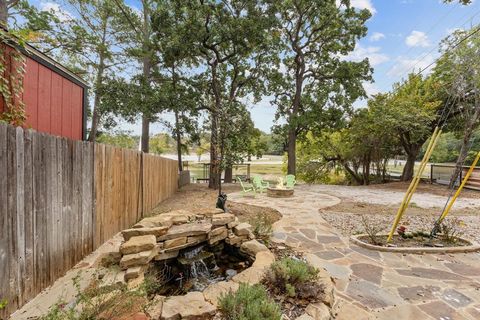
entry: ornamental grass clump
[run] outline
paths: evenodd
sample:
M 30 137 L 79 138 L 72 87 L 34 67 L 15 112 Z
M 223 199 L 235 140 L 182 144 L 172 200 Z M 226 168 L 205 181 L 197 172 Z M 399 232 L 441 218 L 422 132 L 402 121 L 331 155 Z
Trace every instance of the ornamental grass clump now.
M 288 257 L 286 257 L 272 264 L 267 272 L 263 282 L 274 295 L 278 296 L 282 295 L 291 298 L 298 298 L 300 303 L 304 302 L 307 303 L 310 301 L 317 300 L 323 296 L 323 286 L 317 281 L 318 279 L 319 270 L 304 261 Z
M 234 293 L 222 294 L 219 301 L 219 309 L 222 315 L 222 318 L 228 320 L 281 320 L 281 313 L 280 306 L 276 304 L 273 300 L 269 298 L 265 289 L 262 285 L 250 285 L 243 283 L 239 285 L 239 289 Z

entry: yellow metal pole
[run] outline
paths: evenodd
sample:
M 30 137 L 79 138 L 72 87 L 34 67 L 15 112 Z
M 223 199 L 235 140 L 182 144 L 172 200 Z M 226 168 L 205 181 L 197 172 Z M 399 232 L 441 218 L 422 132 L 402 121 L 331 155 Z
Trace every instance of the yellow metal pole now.
M 445 209 L 437 223 L 440 224 L 447 215 L 455 202 L 459 195 L 469 178 L 476 166 L 476 165 L 480 159 L 480 152 L 478 152 L 475 159 L 474 160 L 463 180 L 452 199 L 450 201 L 448 205 Z
M 415 188 L 416 181 L 420 179 L 427 161 L 429 160 L 432 151 L 436 143 L 437 139 L 441 132 L 437 126 L 432 135 L 423 158 L 420 164 L 419 170 L 417 172 L 414 178 L 411 182 L 406 192 L 399 208 L 397 211 L 396 217 L 393 224 L 387 240 L 387 242 L 391 241 L 396 228 L 410 200 Z
M 421 179 L 421 177 L 431 156 L 440 136 L 442 130 L 440 130 L 435 138 L 430 150 L 427 153 L 426 161 L 421 164 L 418 171 L 418 175 L 416 177 L 414 185 L 410 194 L 407 200 L 404 205 L 403 211 L 404 211 L 405 211 L 408 206 L 419 183 Z M 403 216 L 403 212 L 402 213 Z

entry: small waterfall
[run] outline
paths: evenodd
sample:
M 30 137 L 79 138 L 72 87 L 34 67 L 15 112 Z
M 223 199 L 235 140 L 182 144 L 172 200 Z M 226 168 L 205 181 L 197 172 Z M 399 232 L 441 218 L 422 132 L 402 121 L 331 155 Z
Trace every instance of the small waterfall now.
M 210 277 L 210 272 L 204 259 L 208 258 L 212 256 L 212 254 L 203 250 L 204 248 L 203 246 L 199 246 L 183 253 L 183 259 L 179 259 L 183 265 L 190 265 L 190 275 L 189 273 L 190 278 L 197 278 L 202 277 L 206 278 Z
M 209 271 L 207 266 L 203 260 L 204 259 L 199 259 L 201 260 L 194 261 L 191 265 L 190 271 L 190 275 L 192 278 L 205 277 L 210 277 L 210 271 Z

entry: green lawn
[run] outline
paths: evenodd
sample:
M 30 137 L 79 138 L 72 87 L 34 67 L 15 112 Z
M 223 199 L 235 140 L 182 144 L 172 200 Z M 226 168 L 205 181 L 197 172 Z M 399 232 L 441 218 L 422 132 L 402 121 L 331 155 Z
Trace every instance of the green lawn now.
M 283 176 L 282 169 L 282 164 L 270 164 L 252 163 L 250 169 L 251 167 L 251 176 L 258 175 L 265 176 L 263 175 L 274 176 Z M 189 168 L 191 177 L 200 178 L 205 178 L 203 172 L 203 163 L 190 163 Z M 241 166 L 238 170 L 234 170 L 233 174 L 246 175 L 246 167 Z

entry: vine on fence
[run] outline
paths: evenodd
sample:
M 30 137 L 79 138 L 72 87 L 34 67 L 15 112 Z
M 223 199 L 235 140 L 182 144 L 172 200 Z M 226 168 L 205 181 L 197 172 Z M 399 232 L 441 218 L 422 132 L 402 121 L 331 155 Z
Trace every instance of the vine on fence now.
M 25 105 L 22 98 L 23 90 L 23 83 L 26 65 L 26 59 L 19 48 L 25 44 L 21 39 L 13 36 L 8 32 L 0 28 L 0 92 L 4 105 L 4 109 L 0 116 L 0 121 L 4 121 L 15 126 L 20 126 L 24 125 L 26 118 Z

